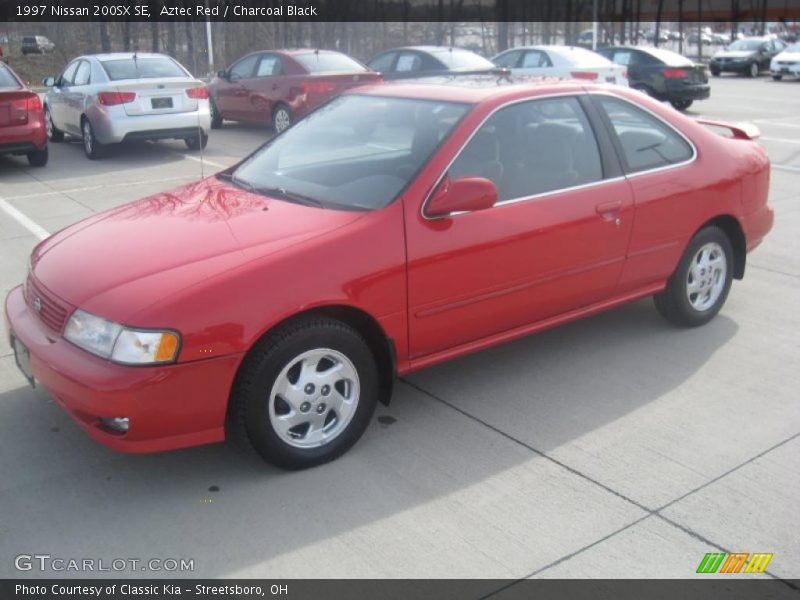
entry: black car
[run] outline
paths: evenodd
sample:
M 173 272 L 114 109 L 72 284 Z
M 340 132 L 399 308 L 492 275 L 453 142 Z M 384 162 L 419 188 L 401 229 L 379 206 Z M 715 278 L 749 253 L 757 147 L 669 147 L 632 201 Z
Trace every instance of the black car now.
M 710 88 L 706 71 L 704 67 L 677 53 L 658 48 L 646 47 L 607 47 L 598 49 L 597 52 L 616 63 L 627 67 L 630 87 L 638 89 L 659 100 L 668 101 L 678 110 L 685 110 L 696 100 L 707 99 L 710 95 Z
M 21 51 L 23 55 L 32 54 L 38 54 L 51 53 L 54 51 L 55 47 L 54 43 L 44 36 L 37 35 L 35 36 L 23 36 L 21 42 Z
M 499 71 L 498 67 L 487 59 L 471 51 L 457 48 L 433 46 L 416 46 L 391 49 L 375 56 L 367 62 L 369 68 L 382 74 L 385 80 L 407 79 L 423 77 L 459 74 L 478 74 Z
M 738 39 L 722 51 L 714 55 L 709 64 L 712 75 L 717 76 L 724 72 L 734 72 L 747 75 L 755 78 L 761 70 L 769 70 L 771 59 L 785 48 L 785 44 L 777 38 L 757 37 Z

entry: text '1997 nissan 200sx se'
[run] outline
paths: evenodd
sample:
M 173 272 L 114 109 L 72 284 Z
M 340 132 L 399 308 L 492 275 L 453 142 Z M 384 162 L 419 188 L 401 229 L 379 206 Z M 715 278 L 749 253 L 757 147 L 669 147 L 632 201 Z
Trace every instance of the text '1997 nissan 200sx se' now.
M 366 429 L 377 402 L 389 402 L 394 377 L 650 295 L 661 315 L 679 326 L 700 326 L 714 317 L 725 302 L 733 280 L 744 276 L 746 254 L 761 242 L 774 223 L 767 203 L 770 165 L 752 127 L 697 122 L 637 91 L 576 81 L 550 82 L 478 76 L 354 89 L 321 106 L 235 166 L 204 180 L 90 217 L 43 240 L 32 253 L 27 281 L 9 293 L 5 309 L 16 360 L 29 379 L 38 381 L 93 439 L 117 450 L 146 453 L 236 438 L 247 442 L 268 461 L 285 468 L 303 468 L 331 460 L 350 448 Z

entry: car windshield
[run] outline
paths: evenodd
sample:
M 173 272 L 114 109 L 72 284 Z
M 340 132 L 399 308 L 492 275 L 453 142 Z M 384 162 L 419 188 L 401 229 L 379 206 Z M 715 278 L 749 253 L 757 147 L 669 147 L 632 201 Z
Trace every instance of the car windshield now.
M 132 57 L 120 59 L 105 60 L 101 63 L 111 81 L 134 79 L 176 77 L 189 78 L 185 71 L 174 61 L 167 57 Z
M 728 50 L 737 51 L 751 51 L 758 50 L 763 43 L 763 41 L 759 40 L 739 40 L 734 42 L 728 46 Z
M 363 72 L 367 70 L 365 67 L 353 59 L 345 55 L 331 52 L 312 52 L 308 53 L 295 55 L 294 58 L 303 65 L 307 71 L 311 73 L 332 72 Z
M 0 88 L 5 88 L 20 89 L 21 87 L 20 83 L 16 79 L 7 68 L 0 64 Z
M 472 52 L 458 49 L 451 49 L 434 53 L 435 57 L 446 65 L 449 69 L 493 69 L 497 66 L 487 59 L 480 56 Z
M 252 154 L 232 172 L 220 176 L 243 188 L 283 200 L 341 210 L 374 210 L 390 204 L 412 180 L 440 144 L 469 109 L 469 104 L 361 95 L 345 95 L 337 98 L 316 110 Z

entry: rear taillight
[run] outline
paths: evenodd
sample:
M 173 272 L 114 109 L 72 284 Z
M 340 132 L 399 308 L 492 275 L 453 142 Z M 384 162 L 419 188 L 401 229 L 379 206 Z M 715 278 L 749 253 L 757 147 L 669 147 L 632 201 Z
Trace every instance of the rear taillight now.
M 43 108 L 42 103 L 38 95 L 34 94 L 27 99 L 27 111 L 30 113 L 42 112 Z
M 669 79 L 684 79 L 688 76 L 688 72 L 684 69 L 676 68 L 666 68 L 662 70 L 662 74 Z
M 208 99 L 209 97 L 208 90 L 206 86 L 199 86 L 197 87 L 187 88 L 185 91 L 187 96 L 192 99 Z
M 106 106 L 111 106 L 129 103 L 135 100 L 136 96 L 136 92 L 124 92 L 112 91 L 110 92 L 99 92 L 97 96 L 99 104 Z
M 598 78 L 598 72 L 571 72 L 571 77 L 575 79 L 591 80 L 593 81 Z
M 319 94 L 329 93 L 335 90 L 337 88 L 334 84 L 327 82 L 305 82 L 303 86 L 304 93 L 321 93 Z

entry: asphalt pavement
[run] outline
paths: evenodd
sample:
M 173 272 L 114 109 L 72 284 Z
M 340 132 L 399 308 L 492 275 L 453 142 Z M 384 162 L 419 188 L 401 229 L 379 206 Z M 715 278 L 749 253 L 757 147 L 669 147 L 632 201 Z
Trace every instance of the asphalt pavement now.
M 82 576 L 526 578 L 531 577 L 692 577 L 705 552 L 773 552 L 766 574 L 732 576 L 800 578 L 800 310 L 800 82 L 727 76 L 713 79 L 711 100 L 696 103 L 689 113 L 727 120 L 756 122 L 773 163 L 770 201 L 776 213 L 775 227 L 762 246 L 749 256 L 745 280 L 735 283 L 721 315 L 704 327 L 686 331 L 669 326 L 646 300 L 411 375 L 398 382 L 391 406 L 379 408 L 364 438 L 346 456 L 326 466 L 302 472 L 281 472 L 221 444 L 154 455 L 122 455 L 91 442 L 41 388 L 31 389 L 17 369 L 3 328 L 0 360 L 0 577 Z M 195 180 L 201 175 L 201 157 L 176 142 L 144 143 L 117 148 L 104 161 L 87 161 L 78 142 L 51 145 L 50 163 L 43 169 L 29 168 L 25 159 L 0 157 L 0 290 L 4 295 L 23 280 L 30 251 L 40 238 L 95 212 Z M 37 554 L 66 559 L 192 559 L 193 572 L 128 569 L 119 572 L 17 571 L 14 557 Z M 206 175 L 233 163 L 269 137 L 267 128 L 231 124 L 213 132 L 202 161 Z

